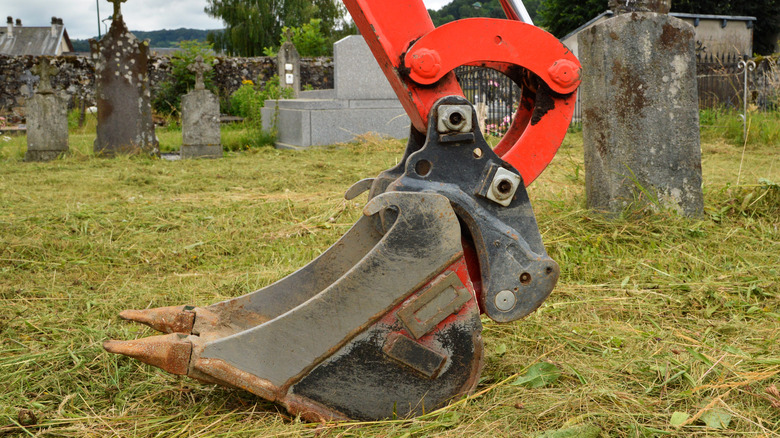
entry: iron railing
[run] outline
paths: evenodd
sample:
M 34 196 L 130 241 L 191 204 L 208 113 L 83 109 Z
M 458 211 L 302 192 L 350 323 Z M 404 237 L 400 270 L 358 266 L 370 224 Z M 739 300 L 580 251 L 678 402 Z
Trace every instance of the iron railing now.
M 456 76 L 467 99 L 474 105 L 481 120 L 484 135 L 501 136 L 506 133 L 516 113 L 521 95 L 521 89 L 511 80 L 500 72 L 487 68 L 472 66 L 461 66 L 455 70 Z M 578 125 L 581 121 L 581 113 L 578 94 L 572 125 Z
M 697 75 L 699 99 L 699 108 L 704 109 L 722 107 L 741 110 L 747 106 L 759 111 L 777 111 L 780 107 L 780 66 L 778 58 L 764 57 L 751 59 L 736 55 L 716 55 L 708 54 L 697 56 Z
M 697 54 L 697 83 L 700 109 L 723 107 L 743 111 L 748 107 L 762 111 L 780 111 L 780 59 L 767 57 L 750 60 L 738 55 L 728 54 L 723 55 Z M 492 69 L 472 66 L 463 66 L 456 69 L 455 73 L 467 99 L 474 104 L 483 122 L 483 131 L 488 135 L 502 136 L 511 124 L 520 98 L 520 88 L 506 76 Z M 578 92 L 572 123 L 573 127 L 579 125 L 582 119 L 580 96 Z
M 461 66 L 455 70 L 456 76 L 465 96 L 475 107 L 485 135 L 501 136 L 507 131 L 514 117 L 521 94 L 521 89 L 512 81 L 500 72 L 487 68 L 472 66 Z

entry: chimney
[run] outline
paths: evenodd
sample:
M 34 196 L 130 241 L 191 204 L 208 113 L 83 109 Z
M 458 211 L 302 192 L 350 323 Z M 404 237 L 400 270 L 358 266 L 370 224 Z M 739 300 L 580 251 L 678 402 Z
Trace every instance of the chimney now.
M 13 18 L 10 16 L 8 16 L 7 19 L 7 31 L 8 37 L 12 37 L 13 35 Z
M 22 22 L 20 18 L 17 18 L 16 21 L 16 27 L 22 27 Z
M 58 34 L 57 23 L 58 25 L 57 17 L 52 17 L 51 20 L 51 35 L 56 38 Z

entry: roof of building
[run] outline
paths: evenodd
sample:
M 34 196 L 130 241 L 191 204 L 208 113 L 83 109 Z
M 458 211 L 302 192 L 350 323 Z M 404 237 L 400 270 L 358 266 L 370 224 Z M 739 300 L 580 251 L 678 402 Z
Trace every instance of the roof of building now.
M 64 40 L 69 52 L 73 52 L 73 47 L 64 25 L 61 19 L 56 19 L 56 23 L 43 27 L 12 25 L 9 22 L 7 26 L 0 26 L 0 54 L 11 55 L 33 55 L 37 56 L 44 55 L 51 56 L 58 55 L 58 49 Z M 11 31 L 9 36 L 9 27 L 11 27 Z
M 696 14 L 684 13 L 670 12 L 669 15 L 678 18 L 682 19 L 732 21 L 745 21 L 751 23 L 757 21 L 756 17 L 748 16 L 715 15 L 703 14 Z M 610 10 L 606 10 L 560 39 L 563 41 L 573 36 L 597 22 L 604 17 L 610 18 L 615 14 Z

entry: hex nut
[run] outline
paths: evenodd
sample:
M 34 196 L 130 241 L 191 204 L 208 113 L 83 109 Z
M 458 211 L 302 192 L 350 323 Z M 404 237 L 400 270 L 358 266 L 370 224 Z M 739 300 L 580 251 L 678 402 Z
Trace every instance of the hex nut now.
M 471 113 L 471 105 L 441 105 L 438 109 L 438 124 L 437 128 L 439 133 L 452 132 L 471 132 L 473 127 Z

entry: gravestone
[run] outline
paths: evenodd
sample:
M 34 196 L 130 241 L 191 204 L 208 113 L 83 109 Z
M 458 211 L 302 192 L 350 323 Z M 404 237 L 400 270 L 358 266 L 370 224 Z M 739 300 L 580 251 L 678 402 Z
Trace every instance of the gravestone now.
M 127 0 L 107 0 L 115 5 L 112 23 L 108 32 L 100 41 L 90 40 L 91 53 L 95 61 L 95 76 L 98 124 L 94 150 L 96 155 L 105 156 L 144 153 L 159 155 L 159 150 L 152 119 L 150 82 L 148 69 L 149 41 L 140 42 L 128 29 L 122 18 L 120 4 Z
M 33 97 L 27 101 L 26 109 L 27 133 L 27 150 L 25 156 L 25 161 L 50 161 L 68 152 L 68 131 L 67 98 L 52 88 L 51 77 L 59 73 L 58 69 L 51 67 L 48 57 L 42 57 L 40 62 L 33 68 L 33 72 L 40 77 L 37 90 Z
M 346 37 L 334 44 L 334 87 L 340 99 L 372 100 L 377 99 L 397 99 L 397 97 L 362 36 L 358 35 Z
M 280 148 L 295 149 L 353 141 L 358 136 L 369 133 L 396 138 L 405 138 L 409 136 L 410 121 L 397 97 L 362 36 L 352 35 L 334 43 L 334 89 L 301 91 L 298 99 L 278 100 L 267 100 L 262 111 L 263 129 L 278 132 L 276 146 Z
M 285 88 L 290 88 L 294 91 L 294 96 L 298 97 L 300 90 L 300 55 L 291 40 L 291 31 L 288 30 L 285 41 L 280 48 L 277 57 L 277 68 L 281 86 Z
M 679 19 L 655 12 L 631 12 L 617 15 L 580 33 L 578 41 L 580 58 L 583 68 L 583 81 L 580 88 L 583 117 L 587 206 L 592 209 L 617 215 L 631 206 L 674 210 L 681 214 L 691 216 L 700 215 L 703 210 L 701 160 L 694 35 L 693 27 Z M 645 0 L 629 2 L 638 10 L 669 11 L 669 1 Z
M 220 108 L 217 96 L 205 88 L 204 74 L 213 68 L 202 60 L 202 56 L 198 56 L 193 64 L 189 65 L 188 69 L 196 74 L 196 82 L 194 90 L 182 97 L 182 120 L 183 144 L 180 153 L 182 158 L 222 158 L 222 150 L 220 132 Z

